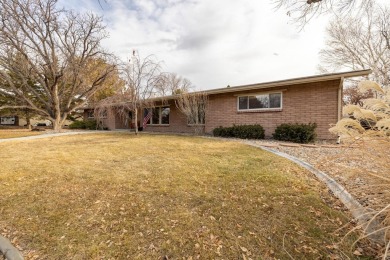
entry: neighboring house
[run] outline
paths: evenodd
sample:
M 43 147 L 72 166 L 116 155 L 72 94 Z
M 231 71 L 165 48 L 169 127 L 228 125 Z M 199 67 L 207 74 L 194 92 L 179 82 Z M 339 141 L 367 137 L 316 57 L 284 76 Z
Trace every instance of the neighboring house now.
M 196 125 L 189 125 L 186 116 L 179 111 L 175 104 L 176 95 L 164 97 L 164 102 L 156 105 L 152 116 L 145 130 L 152 132 L 163 132 L 194 133 L 194 127 L 201 127 L 204 133 L 211 133 L 214 128 L 221 126 L 259 124 L 264 127 L 266 137 L 271 137 L 276 127 L 283 123 L 317 123 L 317 138 L 322 139 L 331 139 L 336 138 L 327 130 L 342 117 L 342 91 L 344 78 L 366 76 L 371 73 L 371 69 L 347 72 L 319 75 L 262 83 L 215 89 L 203 91 L 209 96 L 209 103 L 204 122 L 200 122 Z M 104 125 L 110 130 L 119 129 L 129 129 L 134 125 L 130 113 L 125 120 L 112 109 L 103 120 Z M 83 110 L 85 119 L 94 117 L 92 108 Z M 141 126 L 144 116 L 144 111 L 139 111 L 139 115 Z
M 5 126 L 18 126 L 19 124 L 19 118 L 18 116 L 10 115 L 8 116 L 0 116 L 0 125 Z

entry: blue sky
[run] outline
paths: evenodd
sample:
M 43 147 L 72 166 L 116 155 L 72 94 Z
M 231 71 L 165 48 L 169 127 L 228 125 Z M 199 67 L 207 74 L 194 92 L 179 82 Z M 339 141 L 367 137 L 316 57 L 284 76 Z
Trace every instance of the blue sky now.
M 60 0 L 60 4 L 68 9 L 72 9 L 82 12 L 93 12 L 103 16 L 110 36 L 102 45 L 125 61 L 130 56 L 133 49 L 137 50 L 142 57 L 152 54 L 164 62 L 164 71 L 174 72 L 187 78 L 199 89 L 207 89 L 269 81 L 316 74 L 319 61 L 318 52 L 325 44 L 325 29 L 329 18 L 323 16 L 310 22 L 303 30 L 299 30 L 286 14 L 286 10 L 276 10 L 271 0 L 258 1 L 246 0 L 100 0 L 101 6 L 98 0 Z

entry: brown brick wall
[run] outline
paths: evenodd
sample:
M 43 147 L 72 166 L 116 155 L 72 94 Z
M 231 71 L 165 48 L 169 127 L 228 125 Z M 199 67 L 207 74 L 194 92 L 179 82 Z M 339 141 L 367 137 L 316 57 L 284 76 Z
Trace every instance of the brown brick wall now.
M 102 122 L 104 127 L 106 127 L 110 130 L 114 130 L 117 129 L 116 126 L 116 120 L 115 111 L 112 109 L 111 109 L 108 111 L 107 118 L 105 118 L 101 119 Z M 84 112 L 84 116 L 83 114 L 84 120 L 88 120 L 92 118 L 89 118 L 88 115 L 89 111 L 94 110 L 92 109 L 85 109 Z
M 196 129 L 192 126 L 187 125 L 187 120 L 185 115 L 180 112 L 176 107 L 174 101 L 169 101 L 167 106 L 171 107 L 170 108 L 170 121 L 169 125 L 147 125 L 145 131 L 158 132 L 166 132 L 187 133 L 194 133 Z M 200 128 L 202 132 L 204 131 L 204 127 L 198 127 L 198 131 Z
M 209 108 L 206 115 L 206 133 L 211 133 L 213 129 L 219 126 L 227 126 L 249 124 L 259 124 L 263 126 L 267 137 L 271 137 L 277 125 L 284 123 L 317 123 L 317 134 L 319 139 L 331 139 L 335 137 L 329 133 L 330 124 L 337 123 L 338 90 L 340 82 L 338 79 L 333 81 L 321 82 L 281 87 L 256 91 L 249 91 L 214 95 L 210 96 Z M 283 90 L 283 107 L 281 111 L 241 112 L 237 112 L 237 95 L 244 94 L 258 93 L 279 90 Z
M 338 104 L 338 91 L 340 80 L 312 83 L 258 90 L 211 95 L 209 98 L 209 106 L 206 116 L 206 122 L 205 127 L 200 128 L 207 133 L 211 133 L 214 128 L 221 126 L 227 126 L 249 124 L 259 124 L 263 126 L 267 137 L 271 137 L 276 127 L 283 123 L 317 123 L 317 134 L 319 139 L 333 139 L 336 137 L 329 133 L 330 124 L 334 124 L 337 122 Z M 248 94 L 260 94 L 263 92 L 277 91 L 280 90 L 283 92 L 283 106 L 280 111 L 242 112 L 237 112 L 237 95 Z M 169 101 L 170 113 L 170 125 L 148 125 L 145 131 L 158 132 L 195 133 L 194 127 L 188 126 L 186 118 L 176 107 L 174 101 Z M 118 116 L 108 113 L 108 117 L 102 121 L 110 130 L 128 128 Z M 139 115 L 138 121 L 142 124 L 143 116 Z

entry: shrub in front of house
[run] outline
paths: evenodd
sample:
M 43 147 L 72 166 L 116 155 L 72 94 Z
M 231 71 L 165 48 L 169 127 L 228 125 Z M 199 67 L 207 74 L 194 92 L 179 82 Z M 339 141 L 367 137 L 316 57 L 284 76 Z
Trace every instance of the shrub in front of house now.
M 264 130 L 262 126 L 260 125 L 234 125 L 231 127 L 220 127 L 216 128 L 212 131 L 214 136 L 223 137 L 231 137 L 245 139 L 264 139 Z
M 81 129 L 96 130 L 97 128 L 97 124 L 96 120 L 87 120 L 83 121 L 75 121 L 69 125 L 69 128 L 72 129 Z
M 317 126 L 316 123 L 303 124 L 299 124 L 295 123 L 296 124 L 282 124 L 276 127 L 273 137 L 275 140 L 288 141 L 299 143 L 307 143 L 312 142 L 315 140 L 316 136 L 315 130 Z

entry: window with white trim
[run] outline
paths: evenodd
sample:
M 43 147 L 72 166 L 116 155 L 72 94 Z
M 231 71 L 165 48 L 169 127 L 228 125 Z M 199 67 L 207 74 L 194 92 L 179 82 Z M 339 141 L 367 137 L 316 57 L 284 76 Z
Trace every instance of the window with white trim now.
M 255 95 L 241 96 L 238 97 L 238 110 L 240 111 L 257 110 L 282 109 L 282 94 L 283 93 L 280 92 L 276 93 L 271 93 Z
M 151 116 L 147 123 L 149 125 L 169 125 L 170 109 L 169 107 L 157 107 L 153 108 L 145 108 L 144 111 L 144 117 L 146 117 L 151 109 Z

